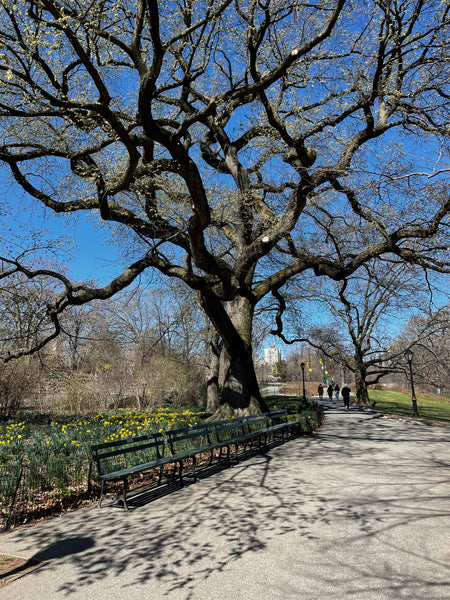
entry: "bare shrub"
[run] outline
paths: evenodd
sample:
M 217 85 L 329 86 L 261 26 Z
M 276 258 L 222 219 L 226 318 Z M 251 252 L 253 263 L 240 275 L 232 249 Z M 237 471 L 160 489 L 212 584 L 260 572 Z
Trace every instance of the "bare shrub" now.
M 204 379 L 197 365 L 161 356 L 152 356 L 140 371 L 140 377 L 135 380 L 133 387 L 134 394 L 140 408 L 159 406 L 169 403 L 175 407 L 185 407 L 202 405 L 206 395 Z
M 9 363 L 3 364 L 0 373 L 0 417 L 6 419 L 13 417 L 22 406 L 29 395 L 33 392 L 36 385 L 36 378 L 32 364 L 26 357 Z
M 102 395 L 92 378 L 75 372 L 68 377 L 65 397 L 64 402 L 64 409 L 70 414 L 85 414 L 94 412 L 100 408 L 102 404 Z

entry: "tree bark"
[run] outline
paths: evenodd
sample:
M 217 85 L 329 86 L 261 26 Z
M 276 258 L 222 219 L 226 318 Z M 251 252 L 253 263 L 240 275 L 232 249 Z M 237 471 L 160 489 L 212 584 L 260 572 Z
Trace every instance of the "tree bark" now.
M 202 305 L 222 339 L 224 344 L 224 377 L 222 393 L 219 406 L 211 419 L 227 418 L 234 415 L 247 415 L 267 411 L 268 408 L 261 395 L 253 363 L 251 341 L 253 315 L 254 309 L 249 299 L 239 296 L 227 304 L 226 311 L 219 299 L 210 290 L 205 290 L 202 294 L 201 299 Z
M 366 382 L 366 378 L 367 374 L 365 365 L 363 359 L 362 355 L 358 350 L 355 354 L 355 372 L 356 394 L 356 403 L 363 406 L 371 406 Z
M 220 402 L 219 393 L 219 383 L 220 361 L 221 350 L 223 345 L 221 338 L 216 332 L 213 332 L 209 343 L 208 364 L 208 370 L 206 384 L 206 412 L 213 413 L 218 410 Z

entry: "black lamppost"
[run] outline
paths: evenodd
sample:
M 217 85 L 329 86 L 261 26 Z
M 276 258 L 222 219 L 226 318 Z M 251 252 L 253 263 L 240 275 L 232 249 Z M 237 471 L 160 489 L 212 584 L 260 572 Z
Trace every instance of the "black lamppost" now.
M 301 366 L 302 371 L 302 375 L 303 393 L 303 399 L 304 403 L 306 401 L 305 384 L 305 364 L 303 361 L 300 366 Z
M 419 417 L 419 415 L 417 405 L 417 399 L 416 399 L 414 386 L 413 377 L 412 364 L 413 352 L 409 349 L 408 348 L 405 352 L 405 357 L 409 364 L 409 366 L 411 385 L 412 398 L 413 416 L 415 417 Z

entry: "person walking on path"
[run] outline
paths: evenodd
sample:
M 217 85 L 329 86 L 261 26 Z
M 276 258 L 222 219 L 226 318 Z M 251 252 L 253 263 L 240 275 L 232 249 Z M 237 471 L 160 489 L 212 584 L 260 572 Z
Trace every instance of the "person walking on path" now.
M 335 397 L 336 401 L 339 401 L 339 397 L 340 389 L 339 385 L 336 382 L 336 385 L 334 387 Z
M 330 384 L 327 389 L 327 393 L 330 401 L 332 401 L 333 397 L 333 386 Z
M 323 400 L 323 395 L 324 389 L 322 384 L 319 384 L 318 389 L 318 393 L 320 401 L 321 400 Z
M 344 406 L 348 412 L 349 409 L 350 399 L 350 394 L 351 390 L 345 383 L 344 386 L 341 391 L 342 397 L 344 402 Z

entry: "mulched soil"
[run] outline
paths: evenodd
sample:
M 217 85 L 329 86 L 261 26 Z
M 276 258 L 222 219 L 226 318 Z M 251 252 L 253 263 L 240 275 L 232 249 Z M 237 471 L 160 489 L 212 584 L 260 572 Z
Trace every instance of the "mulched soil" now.
M 100 495 L 100 486 L 93 482 L 91 492 L 89 496 L 86 484 L 71 486 L 71 495 L 56 498 L 53 491 L 36 490 L 31 501 L 18 498 L 15 502 L 11 521 L 7 530 L 28 525 L 97 503 Z M 158 474 L 153 471 L 137 474 L 129 479 L 129 492 L 147 485 L 155 485 L 158 480 Z M 9 520 L 9 505 L 0 506 L 0 531 L 4 531 Z M 123 488 L 120 482 L 116 484 L 112 483 L 107 486 L 107 494 L 119 494 Z M 186 464 L 187 469 L 192 465 Z

